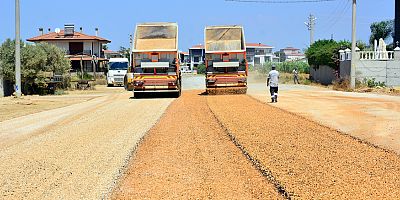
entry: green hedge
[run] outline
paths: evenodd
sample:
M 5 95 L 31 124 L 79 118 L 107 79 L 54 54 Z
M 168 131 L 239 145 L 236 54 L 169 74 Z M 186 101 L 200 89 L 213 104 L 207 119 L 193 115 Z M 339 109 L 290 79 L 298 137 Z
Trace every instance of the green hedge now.
M 292 73 L 292 71 L 296 68 L 298 69 L 299 73 L 309 73 L 310 69 L 310 67 L 308 64 L 308 63 L 300 61 L 295 61 L 291 62 L 273 63 L 272 62 L 264 63 L 264 64 L 259 71 L 264 74 L 269 72 L 272 68 L 272 65 L 275 65 L 277 70 L 280 72 Z

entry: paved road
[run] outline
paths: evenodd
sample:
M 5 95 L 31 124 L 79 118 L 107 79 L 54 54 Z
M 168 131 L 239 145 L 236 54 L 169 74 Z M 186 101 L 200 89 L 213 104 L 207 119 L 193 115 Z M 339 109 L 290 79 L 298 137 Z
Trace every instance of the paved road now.
M 113 187 L 116 180 L 119 176 L 139 141 L 144 135 L 157 121 L 168 106 L 175 99 L 130 99 L 132 92 L 125 92 L 121 90 L 118 94 L 108 94 L 87 102 L 4 121 L 0 123 L 0 174 L 0 199 L 99 199 L 107 196 Z

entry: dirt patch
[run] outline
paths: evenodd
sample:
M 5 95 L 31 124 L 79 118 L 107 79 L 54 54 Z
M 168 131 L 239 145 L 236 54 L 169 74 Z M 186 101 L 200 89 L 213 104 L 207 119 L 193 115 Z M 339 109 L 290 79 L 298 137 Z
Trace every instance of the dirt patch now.
M 121 87 L 117 87 L 109 88 L 100 85 L 96 86 L 94 90 L 80 90 L 68 91 L 63 95 L 52 95 L 44 96 L 34 95 L 24 96 L 21 98 L 8 97 L 0 98 L 0 122 L 14 118 L 31 114 L 63 107 L 91 100 L 91 99 L 110 94 L 124 93 L 124 89 Z
M 115 189 L 113 199 L 282 199 L 282 197 L 260 172 L 246 158 L 230 139 L 209 110 L 205 96 L 198 95 L 202 91 L 185 93 L 178 99 L 172 103 L 157 125 L 151 129 L 137 151 L 119 187 Z
M 258 161 L 264 168 L 269 170 L 276 179 L 283 185 L 293 198 L 306 199 L 345 199 L 350 197 L 354 199 L 397 199 L 400 195 L 400 159 L 396 154 L 377 148 L 306 119 L 271 106 L 259 102 L 247 96 L 222 96 L 208 97 L 208 103 L 212 111 L 238 142 L 253 159 Z

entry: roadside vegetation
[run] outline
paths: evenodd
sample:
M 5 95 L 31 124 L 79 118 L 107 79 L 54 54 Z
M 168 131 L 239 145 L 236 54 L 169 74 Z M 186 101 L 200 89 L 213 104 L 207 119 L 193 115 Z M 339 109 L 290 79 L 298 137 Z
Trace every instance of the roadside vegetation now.
M 62 81 L 56 85 L 60 89 L 68 87 L 70 79 L 69 78 L 70 61 L 65 56 L 65 52 L 61 49 L 53 45 L 42 43 L 33 45 L 25 43 L 21 41 L 21 70 L 22 92 L 25 94 L 48 94 L 50 90 L 56 91 L 49 87 L 56 87 L 50 84 L 52 82 L 55 75 L 61 76 Z M 5 82 L 11 86 L 15 84 L 15 40 L 7 39 L 0 47 L 0 72 Z
M 267 75 L 271 70 L 273 65 L 275 65 L 280 74 L 280 78 L 279 82 L 285 84 L 292 84 L 294 83 L 293 78 L 293 71 L 296 67 L 299 73 L 299 80 L 300 84 L 308 85 L 312 83 L 309 79 L 309 73 L 310 67 L 307 62 L 299 61 L 290 61 L 292 62 L 288 62 L 276 63 L 272 62 L 264 63 L 263 65 L 249 66 L 249 70 L 253 75 L 255 79 L 257 79 L 265 81 L 265 79 Z

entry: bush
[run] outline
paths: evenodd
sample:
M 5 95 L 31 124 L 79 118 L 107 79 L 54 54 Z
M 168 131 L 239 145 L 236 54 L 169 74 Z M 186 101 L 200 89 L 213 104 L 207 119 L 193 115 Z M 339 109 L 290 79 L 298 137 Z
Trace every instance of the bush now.
M 386 87 L 386 86 L 385 82 L 378 82 L 380 81 L 376 82 L 375 80 L 377 79 L 374 78 L 370 79 L 366 79 L 365 77 L 364 82 L 367 86 L 367 87 L 371 88 L 380 87 Z
M 265 74 L 269 72 L 272 68 L 272 65 L 275 65 L 277 70 L 280 72 L 291 73 L 292 73 L 295 68 L 297 68 L 299 73 L 309 73 L 310 69 L 310 67 L 306 62 L 298 61 L 295 61 L 291 62 L 273 63 L 272 62 L 264 63 L 264 65 L 259 69 L 261 73 Z
M 197 66 L 197 73 L 200 74 L 205 74 L 206 70 L 206 66 L 203 64 L 201 64 Z
M 338 51 L 343 48 L 351 48 L 351 43 L 347 41 L 339 41 L 339 42 L 332 40 L 319 40 L 314 43 L 307 49 L 305 53 L 308 60 L 308 63 L 313 66 L 318 68 L 321 65 L 326 65 L 334 69 L 337 69 L 339 65 L 339 55 Z

